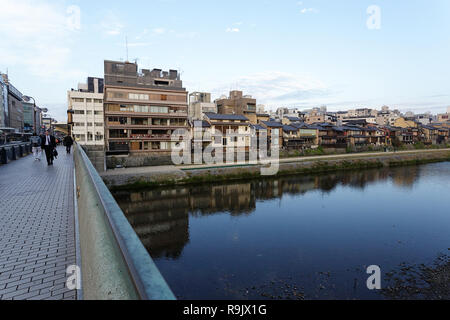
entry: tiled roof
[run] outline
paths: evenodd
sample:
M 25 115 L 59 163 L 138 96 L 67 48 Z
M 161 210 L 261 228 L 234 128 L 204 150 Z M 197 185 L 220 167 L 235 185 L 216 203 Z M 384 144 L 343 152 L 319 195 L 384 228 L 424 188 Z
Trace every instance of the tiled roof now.
M 211 127 L 210 123 L 204 120 L 194 120 L 193 123 L 195 127 Z
M 250 127 L 256 130 L 267 130 L 266 128 L 260 125 L 252 125 L 254 124 L 250 125 Z
M 301 119 L 297 117 L 285 116 L 284 118 L 288 119 L 290 121 L 301 121 Z
M 268 127 L 280 128 L 284 126 L 281 123 L 273 121 L 262 121 L 262 123 Z
M 205 113 L 205 116 L 212 120 L 238 120 L 247 121 L 250 120 L 246 117 L 242 115 L 226 114 L 207 113 Z
M 283 127 L 283 131 L 287 132 L 294 131 L 298 131 L 298 128 L 294 127 L 295 126 L 284 125 Z

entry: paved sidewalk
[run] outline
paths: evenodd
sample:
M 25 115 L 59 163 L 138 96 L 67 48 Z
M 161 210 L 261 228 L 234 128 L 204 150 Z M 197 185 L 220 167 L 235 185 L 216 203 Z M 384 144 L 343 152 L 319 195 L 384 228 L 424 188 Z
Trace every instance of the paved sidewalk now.
M 58 147 L 59 155 L 52 166 L 47 166 L 44 153 L 41 162 L 35 161 L 32 155 L 9 163 L 0 167 L 0 300 L 21 299 L 49 299 L 54 300 L 65 299 L 76 300 L 76 291 L 67 289 L 65 285 L 67 266 L 76 264 L 75 231 L 73 191 L 73 160 L 72 155 L 66 155 L 65 148 Z

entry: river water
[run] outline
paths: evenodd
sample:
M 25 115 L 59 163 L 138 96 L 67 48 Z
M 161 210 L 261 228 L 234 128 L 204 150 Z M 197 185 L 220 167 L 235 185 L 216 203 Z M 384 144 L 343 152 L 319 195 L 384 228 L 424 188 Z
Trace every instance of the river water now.
M 135 192 L 121 192 L 114 195 L 119 204 L 178 299 L 348 299 L 431 298 L 425 293 L 415 297 L 409 288 L 428 286 L 422 274 L 428 270 L 442 270 L 438 263 L 448 261 L 450 242 L 450 162 L 424 165 L 305 176 L 296 176 L 226 183 L 164 188 Z M 368 290 L 366 282 L 368 277 L 367 268 L 371 264 L 381 268 L 381 290 Z

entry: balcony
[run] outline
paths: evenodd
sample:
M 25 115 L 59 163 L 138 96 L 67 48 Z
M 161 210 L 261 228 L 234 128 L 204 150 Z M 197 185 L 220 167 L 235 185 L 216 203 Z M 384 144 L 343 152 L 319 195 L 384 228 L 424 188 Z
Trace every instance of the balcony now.
M 131 134 L 130 138 L 133 139 L 138 139 L 155 140 L 166 140 L 171 139 L 171 135 L 167 134 Z

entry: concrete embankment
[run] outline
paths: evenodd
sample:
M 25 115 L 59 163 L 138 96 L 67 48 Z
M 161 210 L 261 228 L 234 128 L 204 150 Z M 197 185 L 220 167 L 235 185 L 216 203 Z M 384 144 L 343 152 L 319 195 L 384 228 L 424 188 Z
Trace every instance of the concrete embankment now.
M 211 166 L 205 165 L 165 166 L 133 168 L 126 168 L 109 170 L 101 174 L 104 181 L 111 190 L 130 189 L 136 189 L 169 185 L 193 184 L 198 183 L 259 178 L 265 176 L 261 175 L 261 165 L 239 164 L 224 164 Z M 347 170 L 401 166 L 421 164 L 435 162 L 450 161 L 450 149 L 442 149 L 438 150 L 425 150 L 393 152 L 368 153 L 324 156 L 279 159 L 279 169 L 276 176 L 298 174 L 307 174 Z

